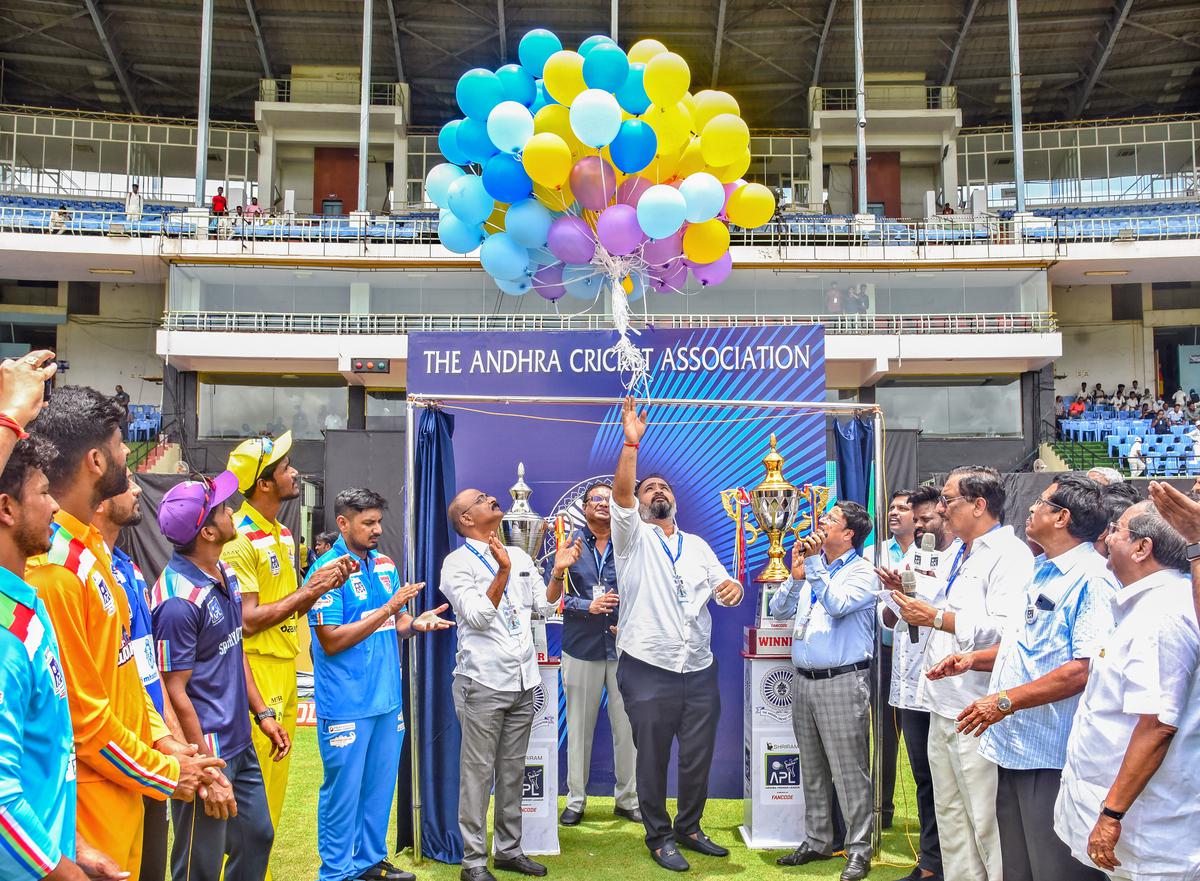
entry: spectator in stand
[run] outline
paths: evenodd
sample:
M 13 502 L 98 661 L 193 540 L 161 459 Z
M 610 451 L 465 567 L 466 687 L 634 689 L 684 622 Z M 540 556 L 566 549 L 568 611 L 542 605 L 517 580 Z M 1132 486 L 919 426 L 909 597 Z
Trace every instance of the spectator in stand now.
M 50 228 L 51 234 L 60 234 L 64 231 L 66 224 L 71 220 L 71 213 L 65 204 L 60 204 L 59 208 L 50 213 Z
M 1140 402 L 1145 396 L 1144 390 L 1140 389 L 1137 380 L 1133 380 L 1130 388 L 1127 396 L 1138 399 Z
M 1132 437 L 1132 443 L 1127 455 L 1127 462 L 1129 469 L 1131 478 L 1136 478 L 1142 476 L 1146 470 L 1146 463 L 1143 453 L 1143 439 L 1139 436 Z
M 830 283 L 826 291 L 825 296 L 826 313 L 831 314 L 842 314 L 845 310 L 844 295 L 838 283 L 835 281 Z
M 1094 386 L 1091 394 L 1093 401 L 1093 403 L 1098 405 L 1106 402 L 1108 398 L 1107 392 L 1104 391 L 1101 384 L 1098 381 Z
M 1081 382 L 1080 389 L 1076 396 L 1078 399 L 1085 400 L 1090 400 L 1091 394 L 1088 389 L 1086 382 Z
M 127 436 L 130 417 L 130 396 L 119 383 L 115 388 L 114 400 L 118 403 L 122 410 L 123 415 L 122 430 L 123 435 Z
M 1182 388 L 1177 388 L 1176 392 L 1172 396 L 1172 403 L 1181 406 L 1188 401 L 1188 395 L 1184 392 Z
M 942 215 L 954 215 L 955 211 L 951 204 L 947 201 L 943 206 L 942 211 Z
M 264 212 L 260 205 L 257 197 L 252 197 L 250 205 L 245 208 L 245 215 L 248 220 L 253 223 L 255 218 Z
M 228 201 L 223 192 L 223 187 L 218 187 L 217 193 L 212 200 L 212 214 L 216 216 L 226 216 L 228 213 Z
M 138 183 L 133 183 L 131 187 L 130 191 L 126 198 L 124 212 L 128 222 L 136 222 L 140 220 L 143 212 L 143 198 L 140 193 Z
M 1185 415 L 1188 421 L 1193 422 L 1200 418 L 1200 403 L 1190 400 L 1185 408 Z
M 1200 462 L 1200 419 L 1193 423 L 1189 432 L 1185 435 L 1193 443 L 1192 455 L 1191 457 L 1193 462 Z
M 1070 418 L 1079 418 L 1086 412 L 1086 406 L 1085 399 L 1081 396 L 1077 396 L 1071 403 L 1068 409 L 1068 414 Z
M 1055 413 L 1056 435 L 1057 439 L 1062 439 L 1062 423 L 1067 415 L 1067 408 L 1061 395 L 1055 397 Z
M 1176 401 L 1169 411 L 1167 411 L 1166 416 L 1169 421 L 1172 425 L 1184 423 L 1186 419 L 1181 402 Z
M 1169 435 L 1171 432 L 1171 422 L 1163 410 L 1159 409 L 1155 414 L 1149 432 L 1152 435 Z

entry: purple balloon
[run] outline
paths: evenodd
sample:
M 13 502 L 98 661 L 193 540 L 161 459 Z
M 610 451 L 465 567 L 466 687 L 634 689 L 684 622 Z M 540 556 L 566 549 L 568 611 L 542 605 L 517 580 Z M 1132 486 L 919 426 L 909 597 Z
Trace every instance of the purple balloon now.
M 596 249 L 596 242 L 588 225 L 580 218 L 568 215 L 557 218 L 551 224 L 548 235 L 548 247 L 557 259 L 570 264 L 588 264 L 594 256 Z
M 645 237 L 638 222 L 636 210 L 631 206 L 619 203 L 605 209 L 600 215 L 597 221 L 597 235 L 600 243 L 611 255 L 622 256 L 630 254 L 644 241 Z
M 705 287 L 720 284 L 728 278 L 732 270 L 732 256 L 728 250 L 722 256 L 715 261 L 707 264 L 692 264 L 691 270 L 693 275 L 700 284 Z
M 683 262 L 679 261 L 661 272 L 653 272 L 648 275 L 649 283 L 654 290 L 665 293 L 676 293 L 682 291 L 686 284 L 688 268 Z
M 664 239 L 649 241 L 643 248 L 642 255 L 647 265 L 653 268 L 665 268 L 678 259 L 682 253 L 683 229 L 681 228 L 677 233 Z
M 581 159 L 575 164 L 570 173 L 569 179 L 571 191 L 581 206 L 589 210 L 600 211 L 608 205 L 616 193 L 616 175 L 611 165 L 598 156 L 589 156 Z
M 655 184 L 651 180 L 635 175 L 625 179 L 617 189 L 616 195 L 617 201 L 636 207 L 643 193 Z
M 556 263 L 551 265 L 540 267 L 532 278 L 532 283 L 538 294 L 543 298 L 552 302 L 557 300 L 565 295 L 565 290 L 562 285 L 563 277 L 563 264 Z

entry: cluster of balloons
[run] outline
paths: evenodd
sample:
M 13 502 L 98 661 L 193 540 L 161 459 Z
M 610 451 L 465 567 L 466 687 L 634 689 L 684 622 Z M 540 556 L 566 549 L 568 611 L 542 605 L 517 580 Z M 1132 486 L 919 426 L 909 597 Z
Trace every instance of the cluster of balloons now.
M 594 300 L 608 278 L 620 284 L 631 300 L 646 289 L 682 291 L 690 273 L 700 285 L 720 284 L 732 271 L 729 225 L 752 229 L 766 224 L 775 212 L 775 198 L 766 187 L 741 179 L 750 166 L 750 135 L 734 97 L 719 90 L 690 91 L 691 73 L 685 60 L 655 39 L 640 40 L 626 53 L 609 36 L 589 36 L 576 51 L 565 49 L 553 32 L 535 28 L 519 41 L 519 64 L 467 71 L 458 81 L 455 98 L 464 115 L 440 129 L 438 147 L 448 161 L 430 170 L 425 193 L 441 210 L 437 235 L 447 249 L 464 255 L 479 248 L 481 264 L 503 292 L 519 296 L 532 289 L 550 301 L 567 294 Z

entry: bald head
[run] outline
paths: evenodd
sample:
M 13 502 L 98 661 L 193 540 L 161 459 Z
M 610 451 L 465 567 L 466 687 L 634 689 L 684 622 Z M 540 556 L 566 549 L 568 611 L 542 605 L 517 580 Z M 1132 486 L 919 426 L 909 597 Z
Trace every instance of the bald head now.
M 498 528 L 503 513 L 495 497 L 473 488 L 461 490 L 454 498 L 448 509 L 448 514 L 452 527 L 463 537 L 484 540 Z

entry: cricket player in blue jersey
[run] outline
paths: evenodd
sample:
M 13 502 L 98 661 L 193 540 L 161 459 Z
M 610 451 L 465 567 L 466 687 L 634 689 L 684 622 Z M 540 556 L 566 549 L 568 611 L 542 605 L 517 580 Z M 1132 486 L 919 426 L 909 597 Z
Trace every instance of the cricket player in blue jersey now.
M 314 631 L 313 660 L 319 750 L 325 770 L 318 800 L 318 849 L 321 860 L 318 881 L 411 881 L 415 877 L 388 862 L 387 837 L 404 733 L 398 639 L 454 626 L 438 616 L 449 607 L 443 605 L 413 618 L 406 605 L 425 585 L 402 584 L 395 563 L 377 550 L 387 500 L 369 489 L 358 488 L 341 491 L 334 502 L 340 537 L 313 569 L 348 553 L 358 564 L 342 586 L 323 595 L 309 611 L 309 622 Z

